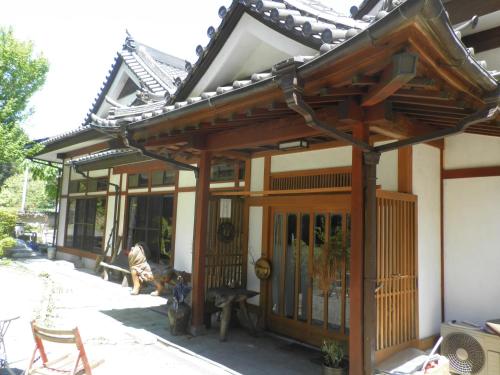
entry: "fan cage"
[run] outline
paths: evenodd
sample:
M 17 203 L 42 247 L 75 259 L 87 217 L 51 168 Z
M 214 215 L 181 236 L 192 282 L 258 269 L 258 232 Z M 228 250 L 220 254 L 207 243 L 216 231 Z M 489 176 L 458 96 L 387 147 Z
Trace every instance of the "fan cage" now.
M 481 371 L 485 364 L 485 353 L 480 343 L 473 337 L 465 333 L 452 333 L 445 337 L 442 344 L 442 355 L 446 356 L 449 360 L 452 371 L 460 375 L 466 375 L 477 374 Z M 466 353 L 465 357 L 462 353 Z

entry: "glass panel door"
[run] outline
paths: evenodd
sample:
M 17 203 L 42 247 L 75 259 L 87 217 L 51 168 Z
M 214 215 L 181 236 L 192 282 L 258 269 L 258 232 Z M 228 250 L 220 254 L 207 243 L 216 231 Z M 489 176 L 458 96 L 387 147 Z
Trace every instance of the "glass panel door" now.
M 327 210 L 318 212 L 311 210 L 285 209 L 275 209 L 272 215 L 271 261 L 272 270 L 269 301 L 270 309 L 271 328 L 276 327 L 278 331 L 300 338 L 316 335 L 320 336 L 329 334 L 343 337 L 348 329 L 349 297 L 350 219 L 348 212 L 344 210 Z

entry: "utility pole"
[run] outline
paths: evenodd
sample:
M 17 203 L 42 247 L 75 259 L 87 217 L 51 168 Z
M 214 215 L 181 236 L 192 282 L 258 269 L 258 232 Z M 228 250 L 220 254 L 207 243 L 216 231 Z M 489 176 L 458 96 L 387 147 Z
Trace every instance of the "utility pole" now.
M 26 201 L 28 187 L 29 175 L 29 168 L 30 167 L 26 166 L 24 172 L 24 178 L 22 195 L 21 210 L 21 212 L 25 213 Z

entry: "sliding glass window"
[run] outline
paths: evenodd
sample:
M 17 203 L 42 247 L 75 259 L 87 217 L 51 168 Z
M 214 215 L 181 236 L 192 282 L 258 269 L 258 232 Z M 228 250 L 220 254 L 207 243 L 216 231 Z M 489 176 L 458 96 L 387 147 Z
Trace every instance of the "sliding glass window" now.
M 69 202 L 65 246 L 95 252 L 102 252 L 105 227 L 106 198 L 100 196 L 99 198 L 79 199 L 70 199 Z

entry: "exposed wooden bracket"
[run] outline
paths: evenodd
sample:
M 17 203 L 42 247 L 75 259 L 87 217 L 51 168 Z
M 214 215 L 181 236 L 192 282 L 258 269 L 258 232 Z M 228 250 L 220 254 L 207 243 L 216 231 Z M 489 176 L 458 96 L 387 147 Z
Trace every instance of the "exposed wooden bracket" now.
M 357 102 L 353 99 L 349 99 L 342 102 L 338 105 L 338 118 L 339 122 L 343 124 L 350 125 L 364 121 L 363 120 L 363 112 L 361 108 Z
M 393 55 L 392 62 L 383 72 L 380 81 L 370 89 L 363 99 L 362 104 L 364 107 L 372 106 L 381 102 L 389 97 L 408 82 L 416 77 L 417 69 L 418 55 L 414 53 L 404 52 L 399 54 Z
M 364 122 L 369 125 L 370 131 L 390 137 L 394 139 L 405 139 L 410 137 L 429 133 L 436 130 L 436 128 L 432 126 L 426 125 L 417 120 L 408 118 L 404 114 L 392 111 L 392 102 L 385 102 L 369 108 L 365 112 Z

